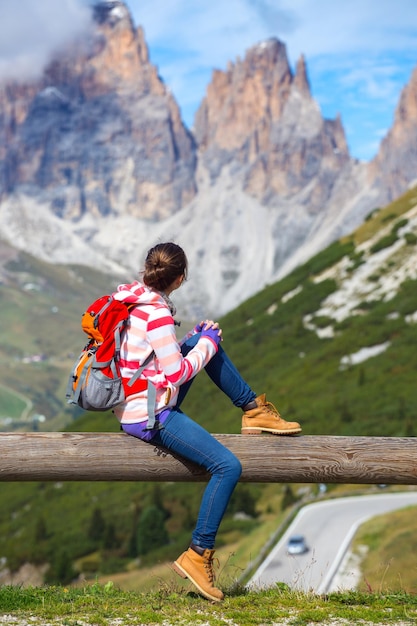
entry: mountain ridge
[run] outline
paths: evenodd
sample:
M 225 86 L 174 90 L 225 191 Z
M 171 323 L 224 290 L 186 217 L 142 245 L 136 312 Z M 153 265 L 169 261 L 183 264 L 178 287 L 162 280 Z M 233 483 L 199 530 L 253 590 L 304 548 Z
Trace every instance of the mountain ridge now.
M 196 116 L 193 134 L 182 122 L 179 107 L 149 58 L 143 29 L 135 26 L 124 2 L 97 2 L 93 7 L 95 21 L 89 41 L 52 60 L 41 81 L 20 85 L 0 84 L 0 236 L 9 243 L 44 260 L 60 263 L 84 262 L 124 277 L 136 276 L 148 248 L 159 240 L 174 239 L 187 251 L 194 278 L 179 296 L 187 317 L 222 315 L 329 244 L 358 226 L 371 210 L 395 198 L 415 179 L 416 157 L 414 148 L 416 71 L 401 97 L 392 131 L 387 135 L 376 158 L 369 165 L 351 158 L 340 117 L 326 121 L 310 92 L 306 58 L 300 57 L 294 75 L 288 63 L 285 44 L 274 38 L 256 45 L 224 71 L 216 69 Z

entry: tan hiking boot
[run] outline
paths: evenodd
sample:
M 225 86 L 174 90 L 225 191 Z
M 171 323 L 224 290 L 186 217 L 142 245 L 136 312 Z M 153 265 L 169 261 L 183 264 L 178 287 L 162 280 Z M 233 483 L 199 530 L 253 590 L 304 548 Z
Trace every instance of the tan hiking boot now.
M 266 401 L 266 394 L 262 394 L 253 401 L 254 407 L 245 411 L 242 417 L 242 424 L 241 433 L 245 435 L 260 434 L 263 432 L 280 435 L 298 434 L 302 430 L 298 422 L 288 422 L 283 419 L 273 404 Z
M 220 602 L 224 599 L 224 595 L 221 590 L 217 588 L 213 585 L 215 578 L 213 568 L 213 558 L 214 550 L 206 549 L 201 549 L 202 554 L 197 553 L 191 546 L 187 551 L 182 554 L 172 565 L 173 570 L 183 578 L 188 578 L 195 586 L 204 597 L 215 602 Z

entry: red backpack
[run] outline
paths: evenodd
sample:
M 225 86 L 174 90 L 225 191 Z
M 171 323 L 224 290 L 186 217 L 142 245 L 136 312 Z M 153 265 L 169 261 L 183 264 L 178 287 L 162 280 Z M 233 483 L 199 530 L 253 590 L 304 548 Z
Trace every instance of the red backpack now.
M 112 295 L 106 295 L 93 302 L 84 313 L 81 320 L 82 329 L 88 335 L 89 340 L 76 361 L 69 377 L 66 395 L 68 403 L 75 404 L 86 410 L 95 411 L 104 411 L 112 408 L 124 401 L 126 396 L 119 366 L 121 340 L 121 336 L 128 323 L 130 310 L 138 305 L 116 301 Z M 155 419 L 154 414 L 156 391 L 153 385 L 148 383 L 148 410 L 149 416 L 148 427 L 152 427 Z M 126 385 L 132 387 L 154 356 L 153 351 Z

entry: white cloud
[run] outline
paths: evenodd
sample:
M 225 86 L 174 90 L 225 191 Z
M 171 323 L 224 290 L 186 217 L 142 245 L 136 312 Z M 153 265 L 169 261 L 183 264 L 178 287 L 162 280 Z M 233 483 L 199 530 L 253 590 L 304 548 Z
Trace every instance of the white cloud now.
M 38 78 L 50 58 L 51 54 L 86 29 L 90 23 L 91 11 L 83 0 L 18 0 L 2 0 L 0 11 L 0 80 L 8 80 L 13 79 L 18 81 Z
M 292 9 L 298 17 L 296 29 L 285 38 L 295 55 L 304 52 L 310 58 L 323 55 L 370 53 L 378 53 L 384 50 L 405 50 L 416 47 L 417 39 L 417 14 L 415 4 L 413 0 L 353 0 L 346 2 L 335 2 L 331 0 L 286 0 L 280 3 L 283 8 Z

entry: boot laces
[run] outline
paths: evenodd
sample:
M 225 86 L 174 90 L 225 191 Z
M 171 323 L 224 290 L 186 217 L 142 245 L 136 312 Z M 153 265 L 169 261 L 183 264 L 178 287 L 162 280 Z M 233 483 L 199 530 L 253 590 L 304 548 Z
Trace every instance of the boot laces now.
M 220 565 L 219 560 L 211 555 L 210 556 L 206 556 L 204 559 L 204 568 L 207 574 L 208 579 L 211 584 L 215 581 L 215 574 L 213 566 L 213 562 L 217 563 L 216 564 L 217 569 L 219 569 Z
M 270 402 L 266 401 L 263 407 L 268 412 L 272 414 L 279 419 L 281 419 L 280 413 L 279 412 L 274 405 Z

